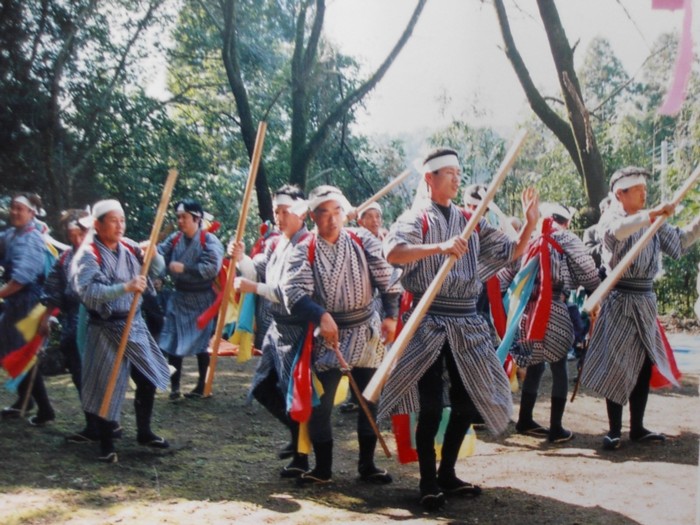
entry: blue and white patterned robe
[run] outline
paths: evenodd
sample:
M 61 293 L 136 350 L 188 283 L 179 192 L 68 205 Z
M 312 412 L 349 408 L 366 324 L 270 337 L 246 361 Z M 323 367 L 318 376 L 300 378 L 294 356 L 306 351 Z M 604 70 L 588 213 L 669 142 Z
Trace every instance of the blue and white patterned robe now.
M 315 256 L 313 266 L 309 264 L 309 242 L 302 242 L 295 247 L 288 264 L 288 279 L 283 288 L 287 308 L 291 311 L 300 300 L 307 296 L 332 315 L 367 310 L 371 312 L 368 321 L 361 325 L 344 328 L 339 326 L 339 346 L 344 358 L 351 367 L 376 368 L 384 357 L 383 347 L 376 344 L 380 338 L 381 315 L 372 307 L 374 290 L 378 289 L 385 297 L 385 308 L 390 314 L 397 311 L 399 292 L 389 289 L 393 267 L 383 258 L 381 242 L 365 229 L 351 229 L 362 242 L 361 247 L 344 228 L 335 244 L 330 244 L 317 235 L 315 242 Z M 319 372 L 340 367 L 333 349 L 327 346 L 322 338 L 316 338 L 314 343 L 313 366 Z
M 15 324 L 29 313 L 40 300 L 41 288 L 44 273 L 45 247 L 43 237 L 34 221 L 21 228 L 11 228 L 5 231 L 0 238 L 0 259 L 5 270 L 2 278 L 6 281 L 12 280 L 24 286 L 21 290 L 5 298 L 3 312 L 0 316 L 0 357 L 3 357 L 13 350 L 23 346 L 26 342 L 23 337 L 16 329 Z
M 491 431 L 498 434 L 506 428 L 512 411 L 512 399 L 508 379 L 495 353 L 487 322 L 475 310 L 472 315 L 450 316 L 427 313 L 421 321 L 415 333 L 387 380 L 379 405 L 379 419 L 394 413 L 420 412 L 418 381 L 437 359 L 446 341 L 448 341 L 465 388 Z M 493 274 L 511 259 L 516 244 L 503 233 L 492 227 L 483 218 L 479 224 L 479 231 L 469 237 L 467 254 L 456 261 L 438 293 L 437 298 L 459 301 L 473 300 L 474 306 L 482 288 L 482 280 Z M 440 243 L 461 234 L 467 223 L 467 219 L 459 208 L 452 203 L 448 222 L 436 204 L 431 203 L 423 212 L 407 211 L 393 224 L 384 243 L 385 252 L 389 253 L 396 246 Z M 402 285 L 408 292 L 421 295 L 428 289 L 445 259 L 445 255 L 435 255 L 403 265 Z M 428 223 L 427 232 L 423 235 L 424 216 Z
M 535 288 L 520 323 L 519 348 L 512 351 L 517 364 L 522 367 L 538 364 L 542 362 L 556 362 L 566 356 L 574 341 L 574 331 L 572 321 L 561 293 L 567 294 L 582 285 L 587 291 L 593 291 L 600 282 L 594 260 L 588 249 L 574 233 L 565 229 L 557 229 L 552 234 L 553 240 L 557 242 L 565 253 L 560 253 L 550 245 L 550 263 L 553 294 L 549 321 L 546 330 L 544 340 L 538 341 L 527 340 L 527 320 L 534 310 L 537 298 L 537 285 Z M 509 265 L 498 274 L 502 286 L 508 286 L 520 268 Z
M 163 351 L 169 354 L 182 357 L 206 352 L 209 340 L 214 330 L 216 320 L 212 319 L 204 329 L 200 330 L 196 324 L 197 319 L 217 298 L 212 286 L 222 265 L 224 250 L 222 244 L 213 234 L 205 232 L 202 244 L 202 232 L 198 229 L 192 238 L 188 239 L 180 232 L 173 233 L 157 247 L 159 252 L 163 257 L 166 267 L 172 262 L 179 262 L 185 265 L 184 273 L 170 273 L 175 285 L 175 290 L 168 299 L 163 329 L 160 335 L 159 344 Z
M 291 254 L 301 238 L 309 233 L 305 225 L 288 240 L 283 234 L 276 238 L 274 243 L 268 243 L 263 253 L 256 256 L 253 260 L 260 279 L 268 291 L 263 300 L 268 301 L 272 319 L 263 338 L 261 358 L 251 385 L 251 392 L 274 370 L 277 374 L 279 390 L 286 394 L 289 382 L 291 370 L 297 348 L 300 343 L 305 331 L 306 323 L 300 320 L 295 324 L 284 303 L 283 288 L 288 272 L 288 262 Z M 279 323 L 275 319 L 285 321 Z
M 88 323 L 86 345 L 82 373 L 82 408 L 87 412 L 98 414 L 109 379 L 134 295 L 133 293 L 124 293 L 119 285 L 129 281 L 140 274 L 142 252 L 136 243 L 126 238 L 122 241 L 130 245 L 138 257 L 121 242 L 114 253 L 95 237 L 94 246 L 101 259 L 101 264 L 89 243 L 77 252 L 71 274 L 72 285 L 88 311 L 92 313 Z M 130 366 L 134 366 L 157 388 L 163 390 L 168 388 L 169 370 L 166 360 L 150 333 L 141 314 L 139 307 L 134 317 L 109 408 L 105 419 L 119 421 L 121 409 L 128 384 Z M 157 276 L 163 272 L 163 258 L 157 254 L 153 259 L 149 274 Z
M 657 366 L 659 371 L 674 384 L 678 384 L 672 374 L 657 325 L 657 313 L 656 294 L 652 291 L 639 293 L 614 288 L 603 301 L 594 327 L 582 373 L 582 384 L 619 404 L 626 404 L 635 385 L 647 355 Z M 650 288 L 652 280 L 658 272 L 661 252 L 677 259 L 700 237 L 700 218 L 696 218 L 690 226 L 682 230 L 665 223 L 623 275 L 619 284 L 630 286 L 642 284 Z M 649 227 L 648 212 L 643 211 L 633 215 L 627 215 L 616 201 L 605 213 L 598 226 L 598 233 L 603 242 L 602 259 L 608 269 L 614 268 Z

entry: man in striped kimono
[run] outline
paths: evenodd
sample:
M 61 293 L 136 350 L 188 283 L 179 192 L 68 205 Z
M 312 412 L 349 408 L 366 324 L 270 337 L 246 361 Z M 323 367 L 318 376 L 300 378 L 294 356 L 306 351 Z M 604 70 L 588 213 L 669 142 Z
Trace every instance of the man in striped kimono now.
M 257 294 L 269 302 L 272 319 L 263 339 L 262 355 L 250 388 L 251 395 L 257 400 L 275 417 L 290 430 L 291 438 L 290 444 L 280 452 L 280 459 L 292 457 L 291 462 L 279 472 L 283 478 L 296 478 L 308 470 L 308 456 L 298 452 L 299 425 L 287 415 L 286 398 L 295 353 L 304 335 L 304 324 L 302 320 L 290 314 L 284 303 L 282 288 L 287 272 L 288 259 L 294 248 L 309 233 L 304 222 L 307 212 L 307 203 L 303 192 L 297 186 L 285 185 L 274 193 L 273 202 L 276 224 L 282 234 L 266 245 L 265 251 L 251 258 L 246 256 L 242 241 L 233 250 L 233 258 L 240 267 L 253 266 L 258 278 L 257 282 L 240 276 L 235 279 L 234 286 L 237 291 Z M 241 272 L 247 274 L 252 273 L 246 269 Z
M 169 448 L 168 442 L 152 432 L 150 425 L 156 388 L 165 390 L 168 385 L 169 370 L 166 360 L 148 330 L 139 308 L 134 317 L 124 355 L 119 367 L 117 379 L 105 419 L 98 416 L 115 362 L 115 358 L 135 292 L 143 293 L 149 286 L 147 278 L 140 275 L 143 253 L 135 242 L 124 237 L 125 219 L 122 205 L 117 200 L 104 200 L 94 204 L 92 216 L 94 232 L 92 241 L 88 238 L 75 256 L 71 273 L 72 285 L 88 312 L 89 317 L 82 375 L 82 408 L 93 417 L 100 436 L 100 461 L 111 463 L 117 462 L 110 421 L 119 421 L 123 403 L 130 376 L 136 385 L 134 407 L 136 415 L 137 439 L 139 444 L 154 448 Z M 155 254 L 150 269 L 150 276 L 160 275 L 164 269 L 163 257 Z
M 197 318 L 217 299 L 213 284 L 223 263 L 223 247 L 219 239 L 202 227 L 204 211 L 199 203 L 191 199 L 185 199 L 174 205 L 177 216 L 178 231 L 172 234 L 158 246 L 158 251 L 163 257 L 169 274 L 174 283 L 175 290 L 170 296 L 167 304 L 164 324 L 159 341 L 160 348 L 168 355 L 168 361 L 176 370 L 170 377 L 171 387 L 170 400 L 180 399 L 180 385 L 183 357 L 196 355 L 198 368 L 198 380 L 194 389 L 184 395 L 189 398 L 202 398 L 209 363 L 208 344 L 214 330 L 215 320 L 211 320 L 201 331 L 197 326 Z
M 648 395 L 652 364 L 656 365 L 661 374 L 676 385 L 657 325 L 657 307 L 652 282 L 659 270 L 660 252 L 677 259 L 700 237 L 700 216 L 686 228 L 680 229 L 664 223 L 652 240 L 641 252 L 602 303 L 593 331 L 582 373 L 582 384 L 605 396 L 610 430 L 603 440 L 603 449 L 614 450 L 620 447 L 623 405 L 630 401 L 630 440 L 641 442 L 664 442 L 665 435 L 645 429 L 643 422 Z M 643 234 L 653 221 L 662 216 L 670 216 L 674 210 L 674 205 L 665 203 L 650 210 L 643 209 L 646 203 L 646 182 L 650 173 L 643 168 L 627 167 L 614 172 L 610 182 L 611 204 L 599 222 L 598 234 L 603 243 L 602 260 L 608 271 L 616 266 Z
M 344 228 L 344 222 L 351 205 L 338 188 L 322 185 L 310 193 L 309 208 L 316 227 L 315 233 L 296 246 L 289 259 L 287 281 L 283 288 L 287 306 L 291 314 L 318 327 L 319 336 L 315 339 L 313 351 L 313 368 L 323 388 L 319 406 L 314 407 L 309 424 L 309 432 L 315 454 L 316 464 L 314 469 L 300 476 L 300 485 L 331 482 L 333 443 L 331 413 L 336 392 L 342 373 L 334 348 L 339 351 L 352 370 L 352 376 L 360 389 L 364 389 L 384 355 L 378 342 L 382 334 L 386 334 L 387 343 L 393 340 L 398 309 L 398 291 L 394 292 L 389 287 L 393 270 L 382 255 L 381 243 L 368 230 Z M 357 430 L 359 449 L 358 471 L 362 481 L 382 484 L 391 482 L 392 478 L 386 471 L 375 466 L 374 459 L 377 438 L 365 413 L 359 410 Z M 387 317 L 382 321 L 372 302 L 375 287 L 382 293 L 384 311 Z
M 457 260 L 388 379 L 380 401 L 380 418 L 393 413 L 419 413 L 415 439 L 420 471 L 420 502 L 427 510 L 434 510 L 444 505 L 445 493 L 478 495 L 481 488 L 458 479 L 455 472 L 456 459 L 467 430 L 479 412 L 492 432 L 500 433 L 507 427 L 513 409 L 509 381 L 496 355 L 486 321 L 476 311 L 476 300 L 482 288 L 481 275 L 492 273 L 523 252 L 538 219 L 536 192 L 530 188 L 523 193 L 523 207 L 527 220 L 517 240 L 513 240 L 481 219 L 478 230 L 465 241 L 460 235 L 468 222 L 464 212 L 451 201 L 458 196 L 461 174 L 457 153 L 450 149 L 437 149 L 429 154 L 423 163 L 424 181 L 429 189 L 430 201 L 417 209 L 406 212 L 393 225 L 383 244 L 389 263 L 403 266 L 402 286 L 414 295 L 414 305 L 428 288 L 447 257 L 454 256 Z M 443 442 L 440 469 L 436 469 L 435 441 L 443 411 L 447 388 L 451 413 Z M 443 379 L 445 370 L 449 376 L 449 386 Z
M 40 197 L 32 193 L 20 193 L 12 197 L 8 218 L 11 225 L 0 237 L 0 263 L 4 269 L 2 276 L 4 282 L 0 288 L 0 298 L 3 302 L 3 310 L 0 316 L 0 359 L 24 346 L 27 342 L 15 325 L 28 315 L 39 302 L 44 279 L 45 243 L 36 217 L 43 214 Z M 2 419 L 12 419 L 20 417 L 23 404 L 28 395 L 27 408 L 32 409 L 36 401 L 38 413 L 27 419 L 32 426 L 42 426 L 55 420 L 55 416 L 37 363 L 26 374 L 18 386 L 18 399 L 10 406 L 1 411 Z
M 539 437 L 547 437 L 551 443 L 563 443 L 574 438 L 574 433 L 561 425 L 567 400 L 568 386 L 567 355 L 574 342 L 574 327 L 564 297 L 581 285 L 590 293 L 599 285 L 598 272 L 593 260 L 582 241 L 568 228 L 572 215 L 570 208 L 554 203 L 543 203 L 540 207 L 543 223 L 543 229 L 551 227 L 551 231 L 545 231 L 532 242 L 533 249 L 539 243 L 547 243 L 547 255 L 550 261 L 549 284 L 552 290 L 551 303 L 543 305 L 549 312 L 544 338 L 536 340 L 528 339 L 528 329 L 536 312 L 542 283 L 534 288 L 520 323 L 519 343 L 510 350 L 518 366 L 528 368 L 522 387 L 521 399 L 516 429 L 518 433 Z M 549 362 L 552 375 L 552 384 L 549 428 L 544 427 L 534 421 L 533 412 L 541 379 L 545 369 L 545 362 Z M 498 273 L 503 285 L 509 285 L 519 270 L 510 266 Z

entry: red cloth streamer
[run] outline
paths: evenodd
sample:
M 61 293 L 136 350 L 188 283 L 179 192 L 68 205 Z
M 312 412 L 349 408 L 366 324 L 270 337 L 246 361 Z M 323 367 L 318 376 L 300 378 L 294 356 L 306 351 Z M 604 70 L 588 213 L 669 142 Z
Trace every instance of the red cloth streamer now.
M 38 334 L 26 344 L 6 355 L 2 360 L 2 366 L 12 378 L 15 378 L 23 372 L 28 364 L 38 351 L 43 343 L 44 337 Z
M 313 325 L 309 322 L 300 355 L 292 374 L 293 383 L 292 402 L 289 412 L 289 416 L 293 420 L 300 423 L 307 422 L 310 418 L 312 411 L 312 400 L 313 392 L 312 387 L 311 364 L 311 357 L 313 345 Z
M 399 335 L 404 325 L 403 320 L 404 314 L 410 310 L 412 306 L 413 300 L 413 293 L 404 290 L 400 297 L 399 309 L 397 323 L 397 327 L 395 333 L 395 339 Z
M 678 368 L 672 348 L 667 338 L 665 331 L 657 317 L 657 325 L 659 329 L 661 337 L 672 374 L 676 380 L 680 380 L 682 375 Z M 650 382 L 650 388 L 657 389 L 671 387 L 672 383 L 665 377 L 661 373 L 655 363 L 652 367 Z
M 400 463 L 404 464 L 418 461 L 417 451 L 412 447 L 411 418 L 409 414 L 398 414 L 392 416 L 392 427 L 397 447 L 397 455 Z
M 494 276 L 486 281 L 486 288 L 488 300 L 495 329 L 499 337 L 503 338 L 506 328 L 507 318 L 500 289 L 500 283 L 497 276 Z
M 543 220 L 541 236 L 531 247 L 526 260 L 530 260 L 533 256 L 538 256 L 540 260 L 539 275 L 539 291 L 534 310 L 532 315 L 529 320 L 527 334 L 527 340 L 543 340 L 545 335 L 550 316 L 552 300 L 551 266 L 549 245 L 550 245 L 560 253 L 564 250 L 551 238 L 552 228 L 552 217 Z

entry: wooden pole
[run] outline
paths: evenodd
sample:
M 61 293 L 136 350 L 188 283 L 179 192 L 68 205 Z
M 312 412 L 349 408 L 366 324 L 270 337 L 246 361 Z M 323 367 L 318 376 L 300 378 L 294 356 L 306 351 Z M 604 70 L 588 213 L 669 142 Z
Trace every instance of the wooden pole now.
M 225 322 L 226 314 L 236 272 L 236 264 L 232 259 L 228 271 L 218 315 L 212 346 L 212 351 L 203 394 L 204 397 L 210 397 L 212 392 L 212 386 L 218 358 L 218 352 Z M 238 243 L 242 240 L 245 230 L 245 226 L 259 166 L 267 126 L 265 121 L 260 121 L 258 128 L 247 181 L 236 231 L 234 243 Z
M 597 307 L 610 292 L 625 272 L 638 256 L 642 250 L 651 240 L 667 219 L 664 215 L 656 218 L 652 224 L 605 278 L 601 284 L 586 300 L 583 305 L 583 310 L 590 313 Z M 688 192 L 697 182 L 700 177 L 700 166 L 698 166 L 680 188 L 679 188 L 671 202 L 676 205 L 680 203 Z
M 170 169 L 163 191 L 160 203 L 156 213 L 150 236 L 148 245 L 145 253 L 140 275 L 146 277 L 157 248 L 156 244 L 178 174 L 177 169 Z M 134 317 L 138 308 L 141 292 L 135 292 L 122 335 L 113 366 L 99 412 L 99 416 L 106 420 L 109 407 L 116 383 L 120 367 L 128 341 Z
M 380 190 L 371 197 L 355 208 L 358 218 L 364 208 L 377 201 L 387 194 L 395 187 L 402 182 L 411 174 L 411 170 L 407 169 L 397 176 Z
M 362 395 L 371 402 L 376 402 L 387 379 L 395 364 L 403 353 L 408 343 L 412 338 L 427 310 L 440 289 L 456 261 L 457 257 L 453 255 L 447 258 L 444 262 L 403 328 L 401 332 L 370 381 Z M 524 129 L 517 136 L 513 144 L 507 153 L 498 171 L 478 206 L 472 215 L 461 235 L 466 241 L 470 236 L 493 199 L 497 190 L 510 170 L 524 142 L 527 133 Z

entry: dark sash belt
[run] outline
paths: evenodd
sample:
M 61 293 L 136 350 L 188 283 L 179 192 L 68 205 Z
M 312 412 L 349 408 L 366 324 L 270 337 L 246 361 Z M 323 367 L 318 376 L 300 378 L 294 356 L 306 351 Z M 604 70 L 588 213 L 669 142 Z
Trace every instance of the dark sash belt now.
M 212 290 L 212 286 L 211 282 L 200 283 L 196 283 L 176 282 L 175 285 L 175 290 L 179 292 L 204 292 Z
M 114 313 L 108 317 L 104 318 L 97 312 L 88 310 L 89 320 L 90 322 L 99 323 L 109 322 L 116 321 L 121 321 L 126 320 L 128 316 L 128 312 Z
M 371 319 L 374 313 L 373 305 L 369 305 L 368 307 L 356 310 L 341 312 L 329 312 L 340 329 L 341 328 L 351 328 L 363 325 Z
M 453 317 L 463 317 L 477 314 L 476 303 L 476 299 L 472 298 L 467 299 L 444 297 L 446 296 L 436 296 L 427 311 L 428 314 Z M 414 298 L 413 302 L 414 306 L 418 304 L 422 297 L 422 294 L 414 294 Z
M 653 283 L 652 279 L 621 279 L 615 284 L 614 289 L 625 293 L 639 293 L 637 294 L 649 293 L 653 291 Z

